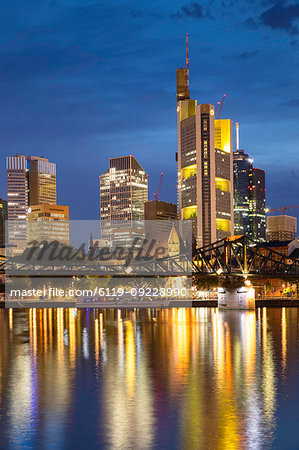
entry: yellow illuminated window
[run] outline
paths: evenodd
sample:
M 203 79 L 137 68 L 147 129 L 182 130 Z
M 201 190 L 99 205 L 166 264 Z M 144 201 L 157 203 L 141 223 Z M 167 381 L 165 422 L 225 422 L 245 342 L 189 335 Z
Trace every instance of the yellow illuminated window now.
M 216 189 L 223 190 L 221 191 L 229 192 L 231 191 L 230 186 L 230 181 L 225 179 L 216 177 L 215 180 L 216 185 Z
M 219 230 L 226 232 L 231 232 L 231 223 L 230 221 L 226 219 L 216 218 L 216 229 Z
M 190 219 L 197 216 L 197 207 L 195 206 L 189 206 L 183 209 L 183 218 L 186 219 Z
M 182 168 L 182 180 L 184 180 L 195 175 L 196 175 L 196 165 L 192 165 L 187 167 L 186 166 L 183 170 Z

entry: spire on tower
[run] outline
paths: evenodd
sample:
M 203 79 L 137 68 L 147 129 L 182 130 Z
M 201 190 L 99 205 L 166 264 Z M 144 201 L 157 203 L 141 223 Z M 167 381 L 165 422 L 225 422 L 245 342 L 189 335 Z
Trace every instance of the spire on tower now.
M 186 86 L 187 91 L 189 91 L 189 35 L 190 34 L 186 33 L 186 66 L 185 70 Z
M 186 37 L 186 69 L 190 70 L 189 69 L 189 35 L 187 32 Z
M 190 99 L 189 82 L 189 35 L 187 32 L 186 37 L 186 64 L 184 68 L 180 68 L 176 70 L 177 76 L 177 101 L 183 100 Z
M 239 123 L 236 123 L 236 150 L 239 151 Z

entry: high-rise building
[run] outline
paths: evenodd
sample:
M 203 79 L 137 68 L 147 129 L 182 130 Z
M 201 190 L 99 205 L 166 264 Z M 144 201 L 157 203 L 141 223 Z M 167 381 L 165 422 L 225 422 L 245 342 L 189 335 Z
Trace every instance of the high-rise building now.
M 265 171 L 253 167 L 253 159 L 242 150 L 238 149 L 234 153 L 233 157 L 234 163 L 234 235 L 242 234 L 247 235 L 253 239 L 259 241 L 265 241 L 266 232 L 265 217 Z
M 249 174 L 253 167 L 253 160 L 243 150 L 238 150 L 233 154 L 234 168 L 234 234 L 238 235 L 242 234 L 249 235 L 250 231 L 249 224 Z
M 181 95 L 182 91 L 181 86 L 177 82 L 177 126 L 178 148 L 177 158 L 178 168 L 178 196 L 179 220 L 191 219 L 193 224 L 193 234 L 196 245 L 200 247 L 231 235 L 233 230 L 233 158 L 232 135 L 232 121 L 228 119 L 215 119 L 215 110 L 213 105 L 207 104 L 201 104 L 197 105 L 197 101 Z
M 265 208 L 265 171 L 257 168 L 252 168 L 249 173 L 249 189 L 250 193 L 249 198 L 249 236 L 258 241 L 265 241 L 266 237 L 266 231 Z
M 51 163 L 48 159 L 39 157 L 32 156 L 28 158 L 29 164 L 29 205 L 33 205 L 46 204 L 55 205 L 57 201 L 56 188 L 56 163 Z
M 68 245 L 70 241 L 69 236 L 69 206 L 55 205 L 43 204 L 41 205 L 33 205 L 28 210 L 28 242 L 36 241 L 40 242 L 45 241 L 49 242 L 53 241 L 57 241 Z
M 292 216 L 285 215 L 269 216 L 267 218 L 267 232 L 269 241 L 291 241 L 295 239 L 295 235 L 297 231 L 297 218 Z
M 112 238 L 113 229 L 121 227 L 136 227 L 137 224 L 144 221 L 144 204 L 148 199 L 148 177 L 145 171 L 133 156 L 129 155 L 109 159 L 109 169 L 99 177 L 100 189 L 100 210 L 101 232 L 102 239 Z
M 7 157 L 7 175 L 8 217 L 8 235 L 9 243 L 14 249 L 13 253 L 18 253 L 18 249 L 21 251 L 26 247 L 28 234 L 27 225 L 27 211 L 30 206 L 38 203 L 56 204 L 56 165 L 50 162 L 45 158 L 32 156 L 16 155 L 11 157 Z
M 8 237 L 9 243 L 13 248 L 15 254 L 18 249 L 25 249 L 27 242 L 27 223 L 28 195 L 29 186 L 28 179 L 28 162 L 26 156 L 16 155 L 12 157 L 7 157 L 7 186 L 8 208 Z
M 6 227 L 7 215 L 7 201 L 0 198 L 0 246 L 4 246 L 5 244 L 6 239 L 5 238 Z

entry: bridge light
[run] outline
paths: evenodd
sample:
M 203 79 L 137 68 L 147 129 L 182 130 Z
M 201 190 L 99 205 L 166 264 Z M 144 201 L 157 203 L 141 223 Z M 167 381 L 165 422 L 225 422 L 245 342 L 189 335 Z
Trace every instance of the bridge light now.
M 216 272 L 217 275 L 221 275 L 219 274 L 223 273 L 223 269 L 221 268 L 219 268 Z

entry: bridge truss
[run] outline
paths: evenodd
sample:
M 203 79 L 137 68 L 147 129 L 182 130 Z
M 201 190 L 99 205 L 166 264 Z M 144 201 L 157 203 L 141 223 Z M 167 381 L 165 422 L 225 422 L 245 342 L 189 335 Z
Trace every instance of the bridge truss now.
M 299 277 L 299 260 L 277 251 L 262 243 L 253 240 L 247 236 L 234 236 L 220 240 L 212 244 L 196 249 L 193 253 L 193 266 L 195 273 L 205 275 L 250 275 L 294 277 Z

